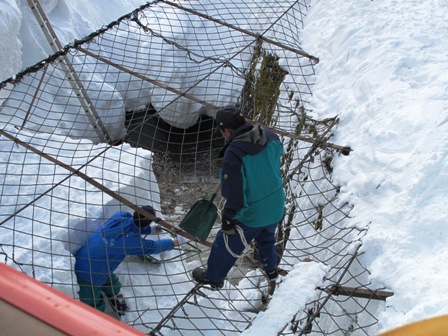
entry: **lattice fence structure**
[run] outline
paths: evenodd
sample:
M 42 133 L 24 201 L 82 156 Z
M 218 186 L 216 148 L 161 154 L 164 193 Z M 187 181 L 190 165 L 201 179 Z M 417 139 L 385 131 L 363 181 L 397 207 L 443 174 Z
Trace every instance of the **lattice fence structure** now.
M 284 270 L 270 303 L 267 282 L 258 265 L 256 245 L 239 259 L 222 290 L 213 291 L 193 283 L 190 276 L 192 269 L 206 263 L 210 243 L 219 227 L 217 222 L 207 242 L 193 241 L 181 248 L 149 258 L 128 258 L 116 270 L 131 308 L 122 321 L 151 335 L 249 335 L 260 312 L 270 308 L 288 278 L 306 270 L 318 275 L 307 296 L 299 299 L 294 309 L 283 313 L 291 317 L 285 322 L 279 322 L 276 335 L 370 335 L 377 321 L 373 313 L 390 293 L 369 288 L 369 272 L 357 258 L 365 231 L 349 225 L 351 204 L 338 198 L 339 187 L 331 181 L 332 161 L 335 156 L 347 156 L 351 149 L 329 142 L 337 119 L 315 120 L 307 107 L 318 59 L 300 48 L 300 31 L 309 1 L 238 1 L 220 0 L 215 1 L 151 1 L 88 36 L 64 47 L 59 46 L 53 55 L 0 84 L 0 191 L 0 253 L 4 262 L 49 285 L 76 298 L 78 294 L 73 254 L 110 215 L 119 209 L 130 211 L 138 205 L 153 204 L 166 226 L 159 238 L 178 234 L 177 224 L 196 200 L 210 197 L 218 182 L 219 162 L 218 155 L 224 140 L 215 136 L 213 118 L 217 108 L 229 104 L 239 104 L 247 118 L 271 128 L 280 135 L 286 152 L 282 164 L 287 200 L 285 216 L 278 227 L 277 244 L 279 267 Z M 29 4 L 49 40 L 58 41 L 38 1 L 29 0 Z M 220 209 L 224 201 L 218 196 L 215 202 Z

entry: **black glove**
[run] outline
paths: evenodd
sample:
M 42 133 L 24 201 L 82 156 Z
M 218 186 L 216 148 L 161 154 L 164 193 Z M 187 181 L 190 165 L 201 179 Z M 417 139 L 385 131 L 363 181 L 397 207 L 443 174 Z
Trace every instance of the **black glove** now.
M 236 234 L 236 229 L 237 221 L 230 218 L 225 214 L 222 217 L 222 221 L 221 230 L 224 234 L 231 235 Z

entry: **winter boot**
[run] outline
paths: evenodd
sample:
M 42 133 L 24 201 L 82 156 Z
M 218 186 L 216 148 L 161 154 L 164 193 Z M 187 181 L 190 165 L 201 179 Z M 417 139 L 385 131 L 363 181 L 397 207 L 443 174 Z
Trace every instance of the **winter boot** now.
M 200 267 L 194 269 L 192 273 L 192 277 L 196 282 L 200 284 L 208 285 L 210 286 L 212 290 L 218 290 L 222 288 L 224 284 L 223 282 L 215 282 L 210 280 L 205 274 L 205 269 Z
M 107 298 L 112 308 L 117 314 L 121 316 L 125 315 L 125 312 L 127 312 L 129 308 L 123 295 L 120 291 L 119 293 L 114 296 L 108 296 Z
M 276 280 L 278 276 L 278 271 L 276 270 L 269 272 L 266 273 L 268 278 L 268 294 L 272 296 L 275 290 L 276 286 Z

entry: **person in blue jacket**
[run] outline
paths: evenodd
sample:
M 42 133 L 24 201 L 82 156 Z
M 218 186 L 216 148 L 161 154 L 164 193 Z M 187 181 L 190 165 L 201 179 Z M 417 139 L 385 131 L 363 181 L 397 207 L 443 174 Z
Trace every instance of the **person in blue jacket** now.
M 275 250 L 275 234 L 278 223 L 284 215 L 285 192 L 284 192 L 280 166 L 284 149 L 277 135 L 270 130 L 246 122 L 244 117 L 236 107 L 229 106 L 221 109 L 216 113 L 217 132 L 221 133 L 226 142 L 220 154 L 223 159 L 221 173 L 221 192 L 226 201 L 221 214 L 221 228 L 218 232 L 211 249 L 206 268 L 200 267 L 193 270 L 192 277 L 198 283 L 210 285 L 212 289 L 222 288 L 225 278 L 237 259 L 253 240 L 257 242 L 262 266 L 270 281 L 274 281 L 278 275 L 277 268 L 277 258 Z
M 186 238 L 180 236 L 176 239 L 169 239 L 153 240 L 145 239 L 140 235 L 147 235 L 161 232 L 161 227 L 135 210 L 133 214 L 125 211 L 117 211 L 98 230 L 89 237 L 87 241 L 76 253 L 75 271 L 79 288 L 79 297 L 81 301 L 101 311 L 105 312 L 105 304 L 104 295 L 114 310 L 120 315 L 124 315 L 128 308 L 125 298 L 120 291 L 122 286 L 118 277 L 114 272 L 126 256 L 143 256 L 149 254 L 156 254 L 173 249 L 175 247 L 187 242 Z M 154 209 L 149 205 L 140 207 L 156 217 Z

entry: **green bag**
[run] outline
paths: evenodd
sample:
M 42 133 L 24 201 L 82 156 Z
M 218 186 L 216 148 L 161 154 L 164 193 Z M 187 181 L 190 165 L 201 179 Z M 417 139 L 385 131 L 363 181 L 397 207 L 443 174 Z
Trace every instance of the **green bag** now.
M 197 238 L 202 241 L 206 241 L 207 238 L 217 218 L 217 207 L 213 203 L 215 197 L 219 189 L 220 185 L 218 185 L 215 191 L 210 200 L 203 199 L 196 202 L 188 212 L 182 220 L 179 225 L 180 228 L 196 237 Z

